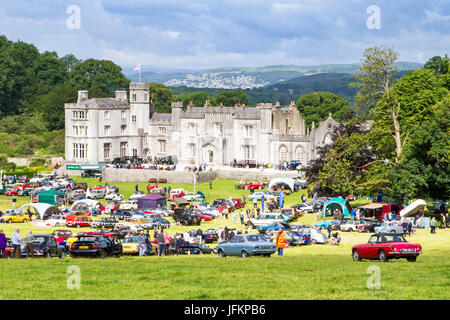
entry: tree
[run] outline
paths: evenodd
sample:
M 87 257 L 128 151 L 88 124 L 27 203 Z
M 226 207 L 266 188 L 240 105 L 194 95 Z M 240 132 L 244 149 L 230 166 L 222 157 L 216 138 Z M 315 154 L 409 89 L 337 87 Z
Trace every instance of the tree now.
M 360 109 L 370 110 L 373 116 L 375 112 L 378 116 L 391 118 L 393 128 L 389 131 L 395 142 L 396 162 L 399 162 L 402 152 L 402 145 L 400 127 L 398 120 L 398 116 L 400 109 L 400 105 L 395 96 L 391 88 L 394 83 L 395 73 L 399 70 L 394 65 L 398 58 L 398 53 L 391 49 L 386 49 L 382 47 L 373 47 L 365 50 L 359 72 L 355 74 L 356 81 L 349 86 L 361 88 L 356 95 L 355 99 Z
M 173 100 L 172 90 L 168 89 L 165 85 L 158 83 L 148 83 L 150 87 L 150 99 L 151 99 L 156 112 L 165 113 L 171 113 L 171 103 Z
M 313 121 L 317 123 L 326 119 L 330 113 L 335 120 L 339 121 L 344 118 L 346 114 L 350 111 L 350 105 L 348 101 L 334 94 L 327 92 L 314 92 L 312 93 L 306 94 L 300 97 L 297 102 L 297 107 L 304 118 L 307 126 L 310 127 Z
M 193 106 L 198 107 L 202 107 L 204 106 L 206 101 L 208 100 L 213 101 L 214 99 L 213 97 L 209 97 L 206 92 L 202 91 L 198 91 L 200 92 L 195 92 L 176 96 L 172 99 L 175 101 L 182 101 L 183 103 L 183 107 L 186 108 L 192 100 Z M 210 103 L 213 104 L 215 103 Z
M 446 54 L 444 58 L 437 56 L 431 58 L 425 63 L 424 68 L 432 71 L 439 75 L 441 75 L 449 73 L 450 65 L 450 59 L 449 59 Z
M 223 104 L 223 106 L 234 106 L 237 104 L 243 104 L 248 106 L 249 104 L 248 96 L 247 95 L 244 91 L 239 89 L 240 90 L 234 90 L 226 91 L 219 93 L 216 97 L 216 104 L 218 105 Z
M 61 60 L 64 64 L 67 71 L 67 72 L 71 72 L 72 69 L 77 65 L 81 63 L 82 63 L 82 61 L 81 59 L 77 59 L 73 54 L 67 54 L 61 58 Z
M 104 60 L 88 59 L 74 66 L 69 75 L 69 80 L 68 84 L 72 86 L 76 90 L 89 90 L 91 96 L 98 97 L 113 97 L 115 93 L 115 90 L 129 87 L 130 80 L 128 80 L 122 72 L 122 68 L 108 60 Z

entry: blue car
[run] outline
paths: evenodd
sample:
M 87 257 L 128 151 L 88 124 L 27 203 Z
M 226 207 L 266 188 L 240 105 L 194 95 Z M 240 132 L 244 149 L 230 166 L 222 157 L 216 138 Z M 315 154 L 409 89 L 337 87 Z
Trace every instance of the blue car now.
M 339 220 L 325 220 L 321 222 L 319 222 L 314 224 L 314 227 L 321 229 L 327 229 L 329 224 L 341 223 L 340 222 Z
M 260 234 L 238 234 L 229 240 L 230 241 L 220 243 L 216 248 L 216 251 L 220 259 L 229 256 L 240 256 L 245 258 L 251 255 L 261 255 L 269 257 L 276 251 L 276 247 L 274 243 L 270 242 L 267 238 Z
M 279 223 L 277 223 L 273 225 L 264 225 L 257 227 L 260 233 L 264 233 L 268 231 L 277 231 L 281 229 L 284 230 L 284 231 L 289 229 L 291 227 L 287 224 Z

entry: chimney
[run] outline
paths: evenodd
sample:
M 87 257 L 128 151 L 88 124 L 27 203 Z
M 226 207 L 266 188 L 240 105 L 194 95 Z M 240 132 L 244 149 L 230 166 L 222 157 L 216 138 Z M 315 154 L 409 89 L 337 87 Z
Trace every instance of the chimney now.
M 280 102 L 278 101 L 276 101 L 275 105 L 276 107 L 280 107 Z
M 205 106 L 209 107 L 207 106 L 210 106 L 210 100 L 206 100 L 205 105 Z
M 295 101 L 291 101 L 290 107 L 291 107 L 295 108 L 296 106 L 296 105 Z
M 220 107 L 223 107 L 223 102 L 221 102 L 220 105 Z
M 87 100 L 88 100 L 88 91 L 86 90 L 79 90 L 78 92 L 78 96 L 77 103 L 81 103 Z
M 190 100 L 188 106 L 189 108 L 194 106 L 193 103 L 192 99 L 191 102 Z
M 127 91 L 125 90 L 116 90 L 115 93 L 115 98 L 118 99 L 122 100 L 127 101 Z

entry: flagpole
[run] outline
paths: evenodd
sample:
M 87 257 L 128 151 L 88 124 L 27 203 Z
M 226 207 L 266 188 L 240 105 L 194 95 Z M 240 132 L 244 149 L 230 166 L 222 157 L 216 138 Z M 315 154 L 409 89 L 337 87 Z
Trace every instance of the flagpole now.
M 139 82 L 141 85 L 141 69 L 139 66 Z

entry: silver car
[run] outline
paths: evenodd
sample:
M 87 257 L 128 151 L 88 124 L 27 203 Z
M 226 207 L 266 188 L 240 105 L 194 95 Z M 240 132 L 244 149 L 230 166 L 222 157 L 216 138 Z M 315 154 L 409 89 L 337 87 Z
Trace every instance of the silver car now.
M 391 221 L 387 222 L 383 222 L 380 226 L 374 228 L 376 234 L 377 233 L 383 232 L 385 233 L 389 232 L 390 233 L 402 233 L 404 232 L 403 228 L 400 223 L 401 222 L 395 221 Z

